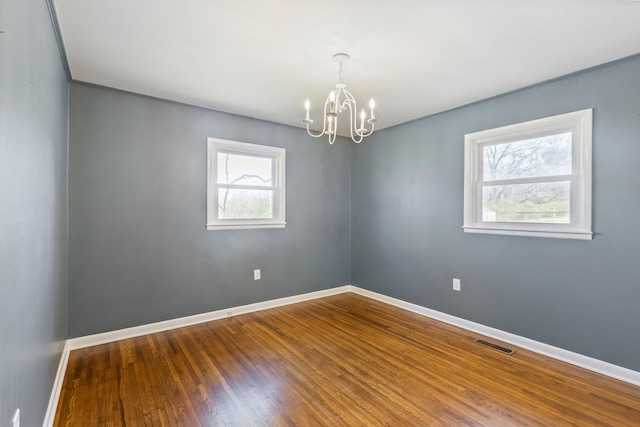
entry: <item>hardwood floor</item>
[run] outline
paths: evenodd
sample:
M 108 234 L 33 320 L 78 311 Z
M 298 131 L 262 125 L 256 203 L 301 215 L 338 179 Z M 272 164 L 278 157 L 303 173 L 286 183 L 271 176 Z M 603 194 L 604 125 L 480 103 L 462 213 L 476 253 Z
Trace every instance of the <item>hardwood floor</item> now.
M 320 425 L 337 426 L 640 426 L 640 388 L 519 349 L 509 357 L 472 341 L 479 336 L 355 294 L 348 293 L 75 351 L 71 352 L 55 421 L 55 426 L 316 426 Z

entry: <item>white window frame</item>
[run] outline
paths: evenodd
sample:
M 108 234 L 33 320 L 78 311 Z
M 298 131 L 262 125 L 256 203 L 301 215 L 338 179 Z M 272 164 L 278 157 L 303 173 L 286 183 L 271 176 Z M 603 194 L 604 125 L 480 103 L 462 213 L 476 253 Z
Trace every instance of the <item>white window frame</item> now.
M 207 145 L 207 230 L 257 229 L 262 228 L 284 228 L 286 224 L 285 217 L 285 175 L 286 151 L 282 148 L 208 137 Z M 273 217 L 266 219 L 218 219 L 218 194 L 221 187 L 264 190 L 269 189 L 273 191 Z M 271 187 L 221 184 L 217 182 L 217 161 L 218 153 L 226 153 L 246 156 L 272 158 L 272 174 L 273 182 Z
M 464 219 L 463 228 L 465 233 L 477 233 L 589 240 L 593 239 L 592 226 L 592 131 L 593 112 L 591 108 L 583 110 L 472 133 L 465 135 L 464 186 Z M 570 207 L 570 224 L 549 224 L 518 222 L 499 222 L 483 221 L 482 210 L 482 170 L 483 166 L 482 149 L 485 146 L 545 136 L 565 132 L 572 132 L 572 174 L 567 176 L 571 186 Z M 538 180 L 534 177 L 527 182 L 545 182 L 544 177 Z

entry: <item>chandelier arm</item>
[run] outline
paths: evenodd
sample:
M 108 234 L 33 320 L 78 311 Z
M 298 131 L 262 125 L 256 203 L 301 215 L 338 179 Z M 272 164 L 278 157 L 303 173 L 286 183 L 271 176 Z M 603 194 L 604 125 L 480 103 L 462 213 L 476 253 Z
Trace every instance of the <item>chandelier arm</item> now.
M 371 130 L 367 133 L 363 134 L 363 137 L 366 137 L 372 134 L 374 130 L 375 125 L 373 123 L 372 126 Z
M 340 105 L 340 111 L 344 111 L 348 106 L 350 103 L 351 107 L 356 108 L 356 103 L 355 99 L 351 93 L 346 89 L 346 86 L 342 85 L 342 86 L 339 90 L 340 92 L 344 97 L 345 98 Z
M 358 132 L 357 132 L 360 137 L 361 135 L 361 140 L 367 137 L 373 133 L 375 126 L 375 121 L 371 121 L 371 119 L 370 119 L 365 122 L 371 124 L 371 129 L 367 132 L 366 126 L 363 125 L 361 129 L 357 129 L 363 131 L 362 133 Z
M 307 124 L 306 127 L 307 133 L 311 136 L 316 138 L 321 137 L 324 135 L 324 129 L 318 134 L 314 134 L 309 128 L 309 124 Z
M 357 127 L 357 104 L 354 97 L 345 88 L 345 100 L 344 104 L 347 104 L 349 108 L 350 124 L 350 135 L 352 140 L 356 143 L 361 143 L 365 135 L 359 133 Z M 354 129 L 356 132 L 357 138 L 354 134 Z
M 375 124 L 370 122 L 367 123 L 370 123 L 372 127 L 371 128 L 367 133 L 363 132 L 364 133 L 358 133 L 359 136 L 361 136 L 361 140 L 369 136 L 374 132 Z M 363 129 L 366 130 L 366 128 Z M 360 142 L 359 141 L 355 141 L 358 142 Z
M 332 145 L 335 141 L 337 133 L 338 121 L 338 99 L 339 93 L 332 92 L 329 96 L 325 102 L 324 113 L 323 119 L 325 124 L 328 124 L 328 129 L 324 133 L 328 136 L 330 145 L 331 143 Z M 335 96 L 332 100 L 332 93 Z M 330 110 L 327 114 L 327 107 Z M 333 120 L 329 120 L 331 116 Z M 333 123 L 333 126 L 330 124 Z M 323 126 L 323 130 L 325 129 Z
M 357 132 L 357 106 L 355 100 L 351 95 L 351 102 L 349 103 L 350 127 L 350 131 L 352 142 L 358 143 L 362 142 L 363 137 Z M 356 130 L 356 134 L 359 138 L 354 137 L 354 130 Z
M 329 102 L 329 97 L 328 97 L 324 104 L 323 123 L 323 127 L 322 132 L 321 130 L 319 134 L 313 134 L 309 128 L 309 127 L 311 123 L 306 124 L 307 133 L 311 136 L 317 138 L 321 137 L 326 134 L 325 133 L 327 129 L 326 130 L 327 119 L 326 121 L 327 111 L 327 106 Z
M 338 114 L 337 110 L 338 106 L 337 99 L 336 97 L 335 104 L 335 115 L 333 118 L 333 129 L 329 128 L 327 131 L 328 138 L 330 145 L 333 145 L 335 142 L 337 134 L 338 122 Z M 326 115 L 326 111 L 325 112 L 325 121 L 328 122 L 328 119 Z M 328 100 L 327 104 L 332 101 Z M 326 106 L 325 109 L 326 110 Z

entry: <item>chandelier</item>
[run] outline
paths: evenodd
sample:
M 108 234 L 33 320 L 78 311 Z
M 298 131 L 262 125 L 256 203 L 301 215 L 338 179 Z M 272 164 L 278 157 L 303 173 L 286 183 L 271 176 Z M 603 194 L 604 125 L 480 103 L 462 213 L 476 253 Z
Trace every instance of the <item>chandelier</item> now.
M 324 114 L 322 131 L 318 134 L 314 134 L 309 127 L 314 121 L 310 117 L 310 103 L 308 99 L 305 102 L 306 115 L 302 123 L 306 125 L 307 133 L 313 137 L 320 137 L 327 134 L 330 144 L 335 143 L 338 125 L 338 117 L 340 113 L 349 110 L 349 125 L 351 138 L 354 142 L 359 143 L 366 137 L 372 134 L 377 120 L 374 113 L 375 103 L 372 98 L 369 103 L 370 116 L 366 121 L 367 124 L 371 125 L 370 130 L 365 127 L 366 112 L 363 108 L 360 113 L 360 126 L 357 128 L 357 108 L 355 99 L 347 89 L 343 81 L 343 63 L 349 60 L 350 56 L 345 53 L 338 53 L 333 56 L 333 60 L 339 63 L 338 82 L 335 86 L 335 89 L 331 91 L 324 104 Z

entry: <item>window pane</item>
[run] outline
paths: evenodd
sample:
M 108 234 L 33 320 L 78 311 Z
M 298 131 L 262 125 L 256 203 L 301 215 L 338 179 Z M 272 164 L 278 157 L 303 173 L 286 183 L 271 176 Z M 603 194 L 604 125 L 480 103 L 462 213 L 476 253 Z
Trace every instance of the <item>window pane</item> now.
M 483 167 L 484 181 L 488 181 L 560 175 L 568 175 L 572 173 L 571 149 L 572 141 L 572 132 L 565 133 L 500 144 L 483 146 Z
M 218 196 L 218 219 L 266 219 L 273 218 L 273 190 L 268 190 L 221 189 L 220 188 Z
M 556 182 L 507 185 L 482 186 L 482 220 L 486 222 L 515 222 L 538 223 L 553 223 L 570 224 L 570 182 L 566 181 Z
M 235 154 L 222 153 L 218 153 L 217 164 L 217 182 L 227 184 L 266 186 L 272 186 L 272 158 L 248 156 Z

